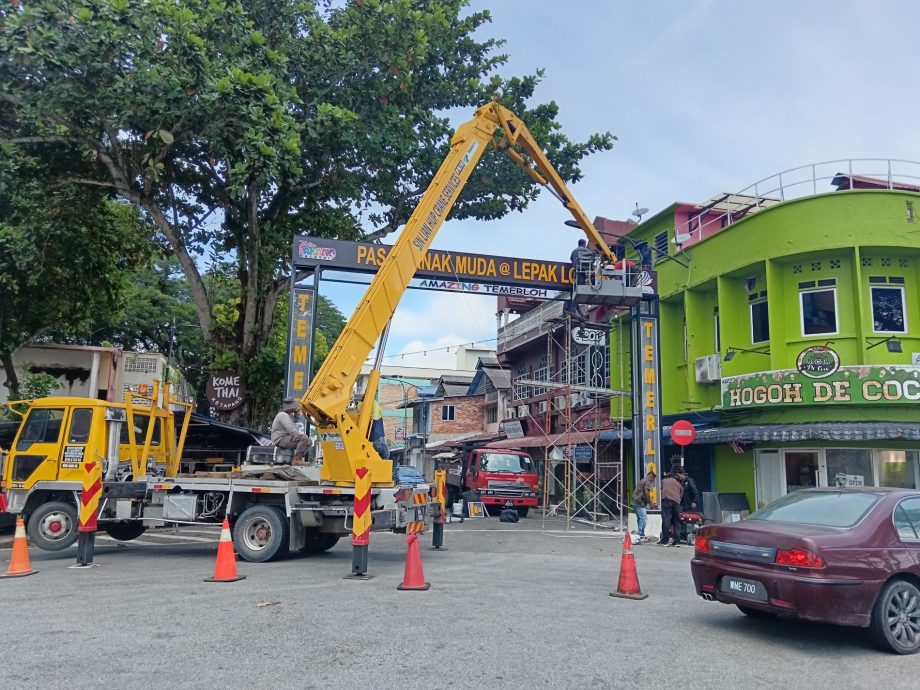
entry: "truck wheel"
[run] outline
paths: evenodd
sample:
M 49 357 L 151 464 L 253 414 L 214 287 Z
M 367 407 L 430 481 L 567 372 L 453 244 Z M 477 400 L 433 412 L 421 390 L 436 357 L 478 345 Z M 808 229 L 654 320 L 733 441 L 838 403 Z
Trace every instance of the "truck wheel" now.
M 78 539 L 78 519 L 76 506 L 67 502 L 53 501 L 41 505 L 32 513 L 28 520 L 27 533 L 32 544 L 45 551 L 60 551 L 72 545 Z
M 122 522 L 103 526 L 103 530 L 111 537 L 119 541 L 130 541 L 139 537 L 144 534 L 147 528 L 141 522 Z
M 233 529 L 233 543 L 240 556 L 247 562 L 265 562 L 282 557 L 287 554 L 289 548 L 290 530 L 288 520 L 281 508 L 267 505 L 256 505 L 248 508 L 237 519 Z
M 518 507 L 517 510 L 518 516 L 521 518 L 526 518 L 529 512 L 529 507 Z
M 300 549 L 305 554 L 315 554 L 327 551 L 336 545 L 340 538 L 339 535 L 314 531 L 306 533 L 304 545 Z

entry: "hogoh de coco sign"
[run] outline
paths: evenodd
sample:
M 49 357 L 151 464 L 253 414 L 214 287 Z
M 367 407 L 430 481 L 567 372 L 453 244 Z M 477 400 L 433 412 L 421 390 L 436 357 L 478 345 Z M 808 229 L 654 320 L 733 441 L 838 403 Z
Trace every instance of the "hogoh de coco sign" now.
M 803 372 L 798 369 L 761 372 L 722 379 L 722 403 L 724 409 L 734 409 L 783 405 L 848 404 L 916 404 L 920 399 L 920 366 L 897 365 L 893 366 L 837 366 L 823 361 L 820 365 Z

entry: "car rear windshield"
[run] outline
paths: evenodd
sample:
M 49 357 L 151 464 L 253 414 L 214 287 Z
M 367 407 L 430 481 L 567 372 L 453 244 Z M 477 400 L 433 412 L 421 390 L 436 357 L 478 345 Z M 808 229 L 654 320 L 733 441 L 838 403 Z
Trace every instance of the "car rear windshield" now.
M 881 498 L 879 494 L 851 492 L 820 492 L 798 491 L 784 496 L 752 514 L 748 519 L 792 523 L 797 523 L 831 527 L 850 527 L 858 523 Z

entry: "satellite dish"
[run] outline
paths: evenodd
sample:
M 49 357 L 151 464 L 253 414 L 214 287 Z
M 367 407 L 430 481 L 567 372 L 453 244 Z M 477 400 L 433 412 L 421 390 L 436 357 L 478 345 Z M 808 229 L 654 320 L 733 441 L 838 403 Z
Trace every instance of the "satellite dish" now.
M 638 202 L 636 202 L 636 208 L 631 214 L 637 217 L 640 222 L 643 215 L 647 214 L 649 210 L 648 208 L 641 208 L 638 206 Z
M 692 235 L 687 233 L 682 233 L 675 230 L 675 236 L 673 242 L 678 245 L 682 245 L 688 242 L 692 239 Z

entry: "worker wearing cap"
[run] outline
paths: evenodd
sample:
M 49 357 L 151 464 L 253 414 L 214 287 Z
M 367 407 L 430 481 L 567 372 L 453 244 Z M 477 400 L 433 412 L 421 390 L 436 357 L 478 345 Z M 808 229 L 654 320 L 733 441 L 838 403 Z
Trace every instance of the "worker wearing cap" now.
M 299 401 L 294 398 L 286 398 L 283 403 L 282 409 L 274 418 L 271 428 L 271 440 L 274 445 L 281 448 L 294 449 L 292 464 L 299 465 L 304 464 L 304 457 L 312 445 L 312 441 L 309 436 L 302 433 L 296 423 L 296 419 L 300 413 Z

